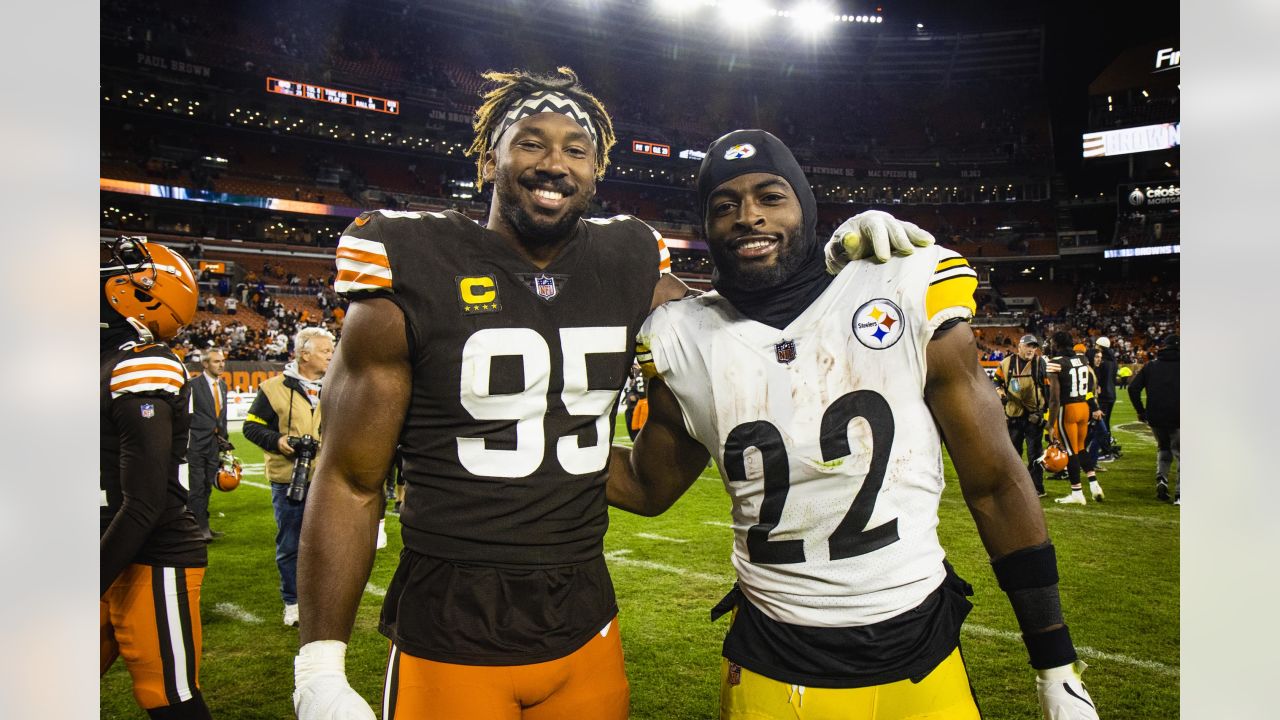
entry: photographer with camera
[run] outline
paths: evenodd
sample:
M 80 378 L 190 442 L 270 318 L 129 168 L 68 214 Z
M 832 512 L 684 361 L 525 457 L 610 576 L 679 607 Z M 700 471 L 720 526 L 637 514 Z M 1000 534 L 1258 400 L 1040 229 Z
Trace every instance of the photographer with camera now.
M 284 625 L 298 625 L 297 574 L 297 558 L 306 494 L 321 436 L 320 392 L 322 381 L 334 352 L 334 336 L 322 327 L 307 327 L 298 332 L 294 341 L 294 360 L 287 364 L 283 373 L 261 383 L 243 427 L 244 437 L 265 450 L 265 476 L 271 484 L 274 513 L 278 530 L 276 538 L 276 559 L 281 578 L 281 593 L 284 604 Z
M 1022 453 L 1025 444 L 1029 472 L 1037 494 L 1042 497 L 1046 494 L 1043 484 L 1043 468 L 1036 460 L 1043 454 L 1044 414 L 1048 401 L 1047 372 L 1046 359 L 1039 354 L 1039 341 L 1034 335 L 1026 334 L 1021 337 L 1016 354 L 1005 357 L 995 372 L 997 393 L 1003 402 L 1010 439 L 1018 453 Z

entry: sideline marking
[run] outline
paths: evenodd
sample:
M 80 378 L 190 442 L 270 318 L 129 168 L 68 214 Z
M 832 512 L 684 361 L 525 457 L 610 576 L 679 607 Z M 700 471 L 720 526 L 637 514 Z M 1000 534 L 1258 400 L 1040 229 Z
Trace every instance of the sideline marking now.
M 227 602 L 219 602 L 212 608 L 215 614 L 223 615 L 232 619 L 251 624 L 261 624 L 264 620 L 233 603 Z

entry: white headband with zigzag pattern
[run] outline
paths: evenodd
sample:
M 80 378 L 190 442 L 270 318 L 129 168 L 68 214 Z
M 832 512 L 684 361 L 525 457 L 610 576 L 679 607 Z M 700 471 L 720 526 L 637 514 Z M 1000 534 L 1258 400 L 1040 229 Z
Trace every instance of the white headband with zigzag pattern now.
M 589 116 L 576 101 L 564 94 L 554 91 L 537 91 L 512 104 L 504 115 L 500 124 L 495 128 L 490 141 L 491 147 L 497 145 L 497 141 L 507 129 L 525 117 L 544 112 L 553 112 L 563 114 L 581 126 L 588 133 L 594 145 L 599 143 L 598 134 Z

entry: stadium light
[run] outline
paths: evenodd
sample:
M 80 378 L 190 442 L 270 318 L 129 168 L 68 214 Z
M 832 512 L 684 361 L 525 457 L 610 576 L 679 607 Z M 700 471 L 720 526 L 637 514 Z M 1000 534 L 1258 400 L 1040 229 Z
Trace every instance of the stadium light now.
M 765 17 L 781 14 L 776 10 L 770 8 L 761 0 L 745 0 L 735 3 L 722 3 L 718 5 L 720 10 L 719 14 L 724 28 L 740 32 L 747 30 L 759 24 Z
M 659 14 L 673 16 L 683 15 L 691 4 L 685 0 L 654 0 L 655 9 Z
M 810 33 L 816 33 L 826 29 L 836 16 L 829 7 L 817 2 L 806 2 L 796 7 L 792 12 L 792 16 L 800 29 Z

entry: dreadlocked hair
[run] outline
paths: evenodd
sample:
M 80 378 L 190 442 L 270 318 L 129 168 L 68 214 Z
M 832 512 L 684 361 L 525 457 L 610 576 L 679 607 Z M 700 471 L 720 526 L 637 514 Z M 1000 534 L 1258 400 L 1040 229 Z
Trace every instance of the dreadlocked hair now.
M 492 134 L 512 104 L 534 92 L 543 91 L 559 92 L 573 99 L 587 112 L 600 138 L 595 147 L 596 179 L 602 179 L 609 162 L 609 151 L 617 141 L 610 116 L 602 103 L 580 85 L 576 73 L 565 65 L 556 69 L 558 74 L 537 74 L 517 69 L 509 72 L 487 71 L 481 77 L 497 85 L 483 94 L 484 102 L 476 112 L 473 124 L 475 136 L 465 155 L 476 155 L 477 177 L 477 191 L 484 186 L 483 167 L 486 159 L 492 151 Z

